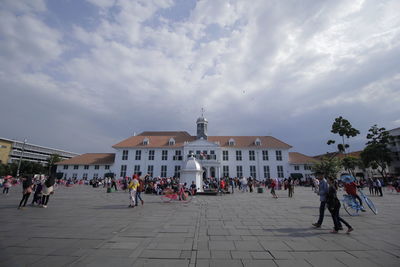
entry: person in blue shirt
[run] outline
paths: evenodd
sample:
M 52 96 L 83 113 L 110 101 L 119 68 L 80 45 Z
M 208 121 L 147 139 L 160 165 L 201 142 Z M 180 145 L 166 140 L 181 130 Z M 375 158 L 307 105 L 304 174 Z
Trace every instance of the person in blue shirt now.
M 312 224 L 315 228 L 320 228 L 323 222 L 325 209 L 327 199 L 328 189 L 329 188 L 328 185 L 327 180 L 324 178 L 322 173 L 316 173 L 317 178 L 319 182 L 319 186 L 317 194 L 319 195 L 320 199 L 319 218 L 317 222 Z

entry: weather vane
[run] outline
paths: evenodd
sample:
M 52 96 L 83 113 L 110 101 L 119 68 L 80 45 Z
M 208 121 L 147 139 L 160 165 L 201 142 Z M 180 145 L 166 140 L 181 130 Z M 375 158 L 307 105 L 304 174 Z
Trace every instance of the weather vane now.
M 203 107 L 201 109 L 201 116 L 204 117 L 204 111 L 205 111 Z

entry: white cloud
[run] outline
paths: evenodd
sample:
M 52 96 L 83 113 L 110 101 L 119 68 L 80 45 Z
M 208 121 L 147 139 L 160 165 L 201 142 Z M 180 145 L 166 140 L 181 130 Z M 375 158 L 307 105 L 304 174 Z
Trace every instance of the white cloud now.
M 42 95 L 54 94 L 54 98 L 74 106 L 75 109 L 90 113 L 101 122 L 101 117 L 113 116 L 117 122 L 147 126 L 152 124 L 145 119 L 152 115 L 158 127 L 173 127 L 160 117 L 175 117 L 191 126 L 191 120 L 198 115 L 201 106 L 205 106 L 208 115 L 215 118 L 221 128 L 231 129 L 232 120 L 222 120 L 220 116 L 237 116 L 235 121 L 254 131 L 264 131 L 266 124 L 277 125 L 275 119 L 282 121 L 292 118 L 306 120 L 308 116 L 323 112 L 327 107 L 344 109 L 357 106 L 387 104 L 394 105 L 399 99 L 398 85 L 400 67 L 394 56 L 400 49 L 400 18 L 395 11 L 400 9 L 398 1 L 383 1 L 378 6 L 370 1 L 306 1 L 300 5 L 295 1 L 197 1 L 195 7 L 185 19 L 176 20 L 160 15 L 163 11 L 176 8 L 174 1 L 87 0 L 98 14 L 96 27 L 88 27 L 78 23 L 70 25 L 70 31 L 56 28 L 46 23 L 45 17 L 49 11 L 42 0 L 22 5 L 20 1 L 7 1 L 0 12 L 0 34 L 5 38 L 0 44 L 0 80 L 3 84 L 12 82 L 5 76 L 12 71 L 18 79 L 16 88 L 26 88 Z M 361 119 L 363 113 L 355 110 Z M 24 11 L 20 17 L 15 14 Z

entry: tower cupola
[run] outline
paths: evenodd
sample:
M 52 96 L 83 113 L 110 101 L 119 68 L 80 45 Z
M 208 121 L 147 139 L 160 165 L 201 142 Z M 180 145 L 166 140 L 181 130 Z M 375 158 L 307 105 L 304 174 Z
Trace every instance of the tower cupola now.
M 207 140 L 207 127 L 208 123 L 207 119 L 204 118 L 203 113 L 202 116 L 198 118 L 196 123 L 197 125 L 197 139 L 202 139 Z

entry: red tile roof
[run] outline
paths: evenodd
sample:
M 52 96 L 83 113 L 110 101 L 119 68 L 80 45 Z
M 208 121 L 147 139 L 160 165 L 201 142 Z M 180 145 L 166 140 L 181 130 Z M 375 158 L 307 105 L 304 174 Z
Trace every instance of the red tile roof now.
M 110 165 L 114 163 L 115 158 L 115 154 L 113 153 L 86 153 L 57 163 L 57 165 Z
M 137 136 L 133 136 L 126 139 L 112 146 L 114 148 L 146 147 L 153 147 L 151 148 L 162 147 L 181 147 L 187 142 L 191 142 L 196 140 L 196 136 L 191 136 L 186 132 L 143 132 Z M 273 137 L 269 136 L 209 136 L 207 141 L 214 142 L 219 142 L 220 147 L 252 147 L 271 148 L 290 149 L 291 146 Z M 175 142 L 175 145 L 169 145 L 170 138 L 174 138 Z M 255 142 L 257 138 L 261 141 L 261 146 L 256 146 Z M 234 140 L 235 144 L 231 146 L 228 143 L 230 139 Z M 146 137 L 149 141 L 148 145 L 144 145 L 143 142 Z
M 347 156 L 351 156 L 353 157 L 360 158 L 360 155 L 362 151 L 354 151 L 356 152 L 352 152 L 345 154 L 336 152 L 332 152 L 315 156 L 313 158 L 317 159 L 321 159 L 325 157 L 329 157 L 327 158 L 334 157 L 343 158 Z
M 292 164 L 305 164 L 318 162 L 319 160 L 316 159 L 297 152 L 289 152 L 289 163 Z

